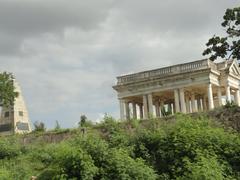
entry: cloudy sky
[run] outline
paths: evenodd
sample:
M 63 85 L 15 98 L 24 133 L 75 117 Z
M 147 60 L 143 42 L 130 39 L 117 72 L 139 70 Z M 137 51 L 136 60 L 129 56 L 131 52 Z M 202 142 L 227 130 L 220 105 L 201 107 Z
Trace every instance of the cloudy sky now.
M 118 118 L 118 103 L 116 94 L 112 88 L 115 82 L 115 77 L 118 75 L 195 60 L 203 58 L 201 54 L 208 38 L 215 34 L 220 34 L 224 32 L 220 26 L 225 9 L 239 5 L 240 0 L 169 0 L 165 1 L 151 0 L 73 0 L 0 0 L 0 70 L 14 73 L 22 88 L 32 122 L 37 121 L 43 121 L 48 128 L 53 128 L 57 119 L 62 127 L 75 127 L 81 114 L 85 114 L 90 119 L 94 121 L 101 119 L 104 112 Z

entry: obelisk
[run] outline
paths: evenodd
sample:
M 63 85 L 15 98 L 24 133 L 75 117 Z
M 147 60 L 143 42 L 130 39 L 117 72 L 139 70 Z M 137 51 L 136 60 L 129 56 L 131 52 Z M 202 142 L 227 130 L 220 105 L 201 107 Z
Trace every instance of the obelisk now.
M 18 92 L 18 96 L 19 97 L 15 98 L 14 105 L 9 107 L 2 107 L 0 121 L 0 135 L 8 135 L 18 133 L 23 134 L 21 133 L 26 133 L 31 132 L 32 128 L 31 127 L 30 121 L 27 108 L 25 103 L 24 100 L 21 89 L 18 83 L 15 79 L 14 82 L 15 91 Z

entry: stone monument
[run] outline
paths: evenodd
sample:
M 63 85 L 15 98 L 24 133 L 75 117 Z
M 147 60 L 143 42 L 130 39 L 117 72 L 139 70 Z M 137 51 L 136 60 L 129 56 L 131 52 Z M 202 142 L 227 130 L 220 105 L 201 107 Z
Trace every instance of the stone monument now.
M 9 107 L 2 107 L 0 121 L 0 135 L 8 135 L 18 133 L 26 133 L 31 132 L 32 129 L 31 128 L 30 121 L 28 113 L 20 87 L 18 83 L 14 80 L 15 91 L 18 92 L 18 96 L 15 100 L 14 105 Z

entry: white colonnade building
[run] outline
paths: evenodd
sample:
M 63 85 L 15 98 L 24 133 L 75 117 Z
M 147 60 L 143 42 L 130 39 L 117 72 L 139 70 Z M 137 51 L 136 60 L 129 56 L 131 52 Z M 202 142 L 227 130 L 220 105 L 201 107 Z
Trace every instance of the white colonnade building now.
M 117 92 L 120 105 L 120 119 L 128 119 L 132 118 L 139 119 L 146 119 L 150 116 L 159 117 L 164 116 L 163 112 L 166 111 L 173 114 L 177 112 L 186 113 L 190 113 L 210 110 L 221 106 L 227 102 L 233 102 L 240 106 L 240 96 L 239 92 L 240 88 L 240 69 L 237 60 L 231 60 L 215 63 L 208 59 L 204 59 L 188 63 L 180 64 L 162 68 L 125 75 L 117 77 L 117 84 L 113 87 Z

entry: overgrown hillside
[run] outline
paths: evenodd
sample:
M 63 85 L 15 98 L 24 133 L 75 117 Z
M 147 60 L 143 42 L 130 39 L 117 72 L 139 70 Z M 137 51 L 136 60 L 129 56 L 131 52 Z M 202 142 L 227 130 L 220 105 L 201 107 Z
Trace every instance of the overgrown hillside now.
M 156 179 L 177 179 L 181 180 L 190 179 L 203 180 L 240 179 L 240 136 L 237 131 L 228 127 L 234 127 L 229 122 L 224 125 L 213 119 L 221 119 L 226 112 L 238 112 L 239 108 L 233 107 L 224 107 L 208 114 L 186 115 L 179 114 L 175 116 L 164 119 L 151 119 L 144 121 L 131 120 L 126 122 L 118 122 L 110 117 L 106 117 L 102 123 L 97 125 L 89 125 L 84 129 L 77 129 L 68 131 L 60 130 L 53 132 L 49 132 L 42 134 L 33 134 L 21 136 L 0 137 L 0 180 L 19 179 L 30 179 L 33 175 L 42 180 L 49 179 L 94 179 L 98 180 L 103 179 L 118 179 L 122 180 L 131 179 L 147 180 Z

